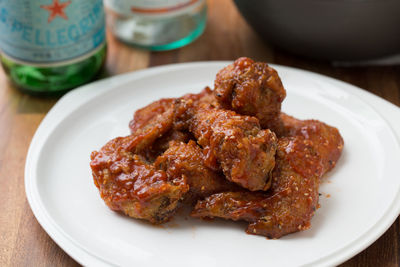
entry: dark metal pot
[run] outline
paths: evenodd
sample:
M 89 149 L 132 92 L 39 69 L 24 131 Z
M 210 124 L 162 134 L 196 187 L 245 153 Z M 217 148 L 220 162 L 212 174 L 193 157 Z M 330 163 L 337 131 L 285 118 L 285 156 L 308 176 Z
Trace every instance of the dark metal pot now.
M 300 55 L 321 59 L 336 60 L 359 60 L 370 59 L 400 53 L 400 0 L 234 0 L 241 13 L 252 27 L 266 40 L 276 46 Z

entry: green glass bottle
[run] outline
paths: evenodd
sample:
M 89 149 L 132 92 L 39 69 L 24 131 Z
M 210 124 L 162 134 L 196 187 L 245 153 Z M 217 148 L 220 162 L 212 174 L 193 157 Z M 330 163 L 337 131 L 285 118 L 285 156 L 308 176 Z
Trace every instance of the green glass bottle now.
M 22 91 L 36 95 L 58 95 L 87 82 L 94 78 L 104 62 L 106 54 L 104 12 L 102 0 L 0 0 L 0 60 L 7 75 Z

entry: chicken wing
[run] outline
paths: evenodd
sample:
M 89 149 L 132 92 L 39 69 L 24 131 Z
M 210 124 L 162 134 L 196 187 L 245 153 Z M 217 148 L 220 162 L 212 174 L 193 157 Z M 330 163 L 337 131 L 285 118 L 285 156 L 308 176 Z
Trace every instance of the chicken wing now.
M 194 105 L 201 103 L 206 103 L 212 105 L 218 105 L 210 88 L 207 87 L 199 93 L 195 94 L 187 94 L 180 98 L 167 98 L 156 101 L 138 110 L 134 114 L 134 118 L 129 122 L 129 127 L 133 135 L 137 135 L 146 130 L 146 128 L 153 129 L 154 133 L 146 144 L 146 149 L 142 149 L 142 155 L 147 161 L 151 163 L 166 150 L 167 150 L 171 141 L 181 142 L 186 143 L 190 140 L 195 140 L 193 136 L 188 130 L 187 120 L 190 119 L 187 110 L 190 106 L 176 105 L 182 99 Z
M 161 137 L 167 133 L 173 128 L 174 124 L 174 110 L 173 106 L 169 106 L 165 105 L 164 110 L 160 108 L 158 111 L 152 112 L 139 112 L 135 114 L 135 118 L 130 122 L 130 126 L 132 134 L 132 141 L 128 150 L 137 153 L 145 152 L 150 147 Z M 146 110 L 153 106 L 159 102 L 163 103 L 165 101 L 161 100 L 151 104 L 151 105 L 142 109 Z M 170 102 L 169 98 L 166 102 Z
M 221 169 L 228 180 L 236 183 L 243 187 L 252 191 L 261 190 L 267 190 L 270 185 L 270 174 L 275 164 L 275 154 L 277 142 L 275 134 L 269 130 L 261 130 L 257 119 L 253 117 L 237 115 L 235 112 L 211 107 L 207 104 L 193 106 L 189 122 L 189 131 L 192 132 L 198 143 L 205 151 L 207 155 L 205 163 L 208 167 L 216 169 Z
M 187 143 L 188 142 L 195 139 L 191 133 L 187 131 L 184 131 L 173 129 L 170 130 L 163 135 L 157 139 L 155 141 L 152 145 L 148 146 L 147 149 L 142 152 L 141 155 L 145 158 L 148 163 L 153 163 L 156 159 L 157 157 L 161 155 L 169 148 L 172 143 L 179 142 Z
M 169 128 L 173 125 L 171 120 L 173 115 L 170 111 L 173 110 L 173 105 L 175 101 L 175 98 L 164 98 L 166 99 L 161 99 L 150 104 L 142 108 L 137 110 L 134 114 L 134 118 L 129 122 L 129 128 L 131 129 L 131 133 L 134 134 L 143 128 L 158 122 L 160 117 L 166 118 L 163 114 L 167 113 L 171 113 L 168 117 L 167 121 L 170 122 Z
M 113 139 L 98 151 L 94 151 L 91 156 L 91 165 L 94 182 L 106 204 L 113 210 L 120 211 L 132 217 L 148 220 L 153 223 L 163 223 L 172 216 L 182 202 L 192 204 L 198 201 L 192 213 L 194 217 L 217 217 L 234 220 L 243 220 L 249 223 L 247 233 L 275 238 L 308 228 L 318 203 L 320 177 L 334 167 L 343 150 L 343 140 L 336 128 L 315 120 L 299 120 L 280 112 L 286 92 L 276 71 L 264 63 L 256 62 L 248 58 L 240 58 L 217 74 L 214 91 L 207 87 L 198 94 L 188 94 L 179 98 L 161 99 L 135 112 L 133 120 L 129 124 L 132 135 Z
M 312 142 L 300 136 L 283 138 L 279 140 L 276 161 L 276 166 L 273 172 L 272 185 L 270 191 L 266 193 L 242 192 L 228 192 L 211 195 L 204 200 L 197 203 L 192 213 L 193 217 L 217 217 L 234 220 L 244 220 L 249 222 L 247 232 L 251 234 L 261 235 L 271 238 L 277 238 L 290 233 L 309 228 L 311 219 L 318 203 L 318 193 L 319 179 L 322 174 L 322 167 L 318 151 L 315 151 Z
M 195 141 L 189 141 L 188 143 L 176 142 L 171 143 L 169 148 L 160 156 L 155 160 L 155 167 L 166 172 L 171 177 L 185 177 L 189 186 L 189 192 L 185 196 L 186 202 L 191 203 L 210 195 L 219 192 L 236 190 L 240 187 L 226 180 L 222 174 L 205 166 L 204 159 L 204 155 L 202 149 L 197 145 Z
M 214 94 L 216 98 L 223 108 L 235 111 L 240 114 L 254 116 L 259 119 L 261 127 L 273 129 L 279 121 L 279 115 L 281 108 L 281 104 L 286 96 L 286 92 L 276 71 L 265 63 L 259 62 L 255 62 L 248 58 L 243 57 L 238 59 L 232 64 L 219 71 L 215 79 Z
M 125 137 L 119 137 L 110 141 L 99 151 L 92 152 L 90 164 L 95 184 L 99 190 L 101 196 L 110 209 L 117 211 L 121 211 L 127 215 L 134 218 L 145 219 L 153 223 L 161 223 L 166 221 L 171 217 L 178 206 L 179 201 L 189 189 L 185 176 L 174 177 L 168 176 L 166 172 L 161 170 L 156 170 L 153 165 L 147 164 L 134 152 L 138 144 L 138 136 L 132 135 Z
M 247 233 L 267 236 L 269 238 L 277 238 L 287 234 L 308 228 L 318 202 L 318 189 L 321 176 L 333 168 L 340 156 L 343 148 L 343 139 L 337 129 L 317 120 L 299 120 L 281 112 L 280 119 L 281 123 L 275 168 L 272 175 L 272 184 L 270 189 L 267 193 L 235 192 L 227 192 L 213 195 L 197 203 L 193 211 L 192 215 L 196 217 L 218 217 L 235 220 L 244 220 L 249 222 Z
M 132 135 L 116 138 L 110 141 L 99 151 L 94 151 L 91 156 L 91 165 L 94 182 L 100 192 L 101 197 L 112 210 L 121 211 L 131 217 L 148 220 L 153 223 L 161 223 L 167 221 L 174 213 L 182 199 L 189 199 L 196 200 L 200 197 L 226 189 L 235 188 L 215 172 L 206 168 L 203 163 L 203 157 L 201 149 L 193 142 L 184 144 L 194 137 L 187 131 L 181 131 L 175 122 L 175 105 L 176 99 L 161 99 L 137 111 L 130 125 Z M 209 93 L 205 92 L 188 98 L 199 99 Z M 157 168 L 153 162 L 159 155 L 163 156 L 157 161 Z M 176 169 L 161 168 L 168 164 Z M 169 149 L 171 143 L 176 144 Z M 188 195 L 190 185 L 192 189 Z M 166 151 L 165 155 L 161 154 Z
M 258 190 L 267 190 L 270 185 L 270 173 L 275 163 L 276 137 L 270 130 L 261 130 L 256 118 L 241 116 L 232 111 L 226 111 L 218 108 L 218 104 L 210 89 L 207 88 L 198 94 L 189 94 L 177 99 L 165 99 L 155 102 L 136 112 L 133 121 L 129 124 L 132 131 L 153 125 L 153 121 L 159 122 L 159 117 L 167 117 L 170 133 L 173 137 L 179 131 L 183 133 L 191 132 L 208 155 L 205 161 L 207 166 L 215 170 L 222 169 L 227 179 L 253 191 Z M 150 160 L 159 155 L 168 147 L 169 139 L 167 134 L 155 141 L 155 145 L 147 147 L 146 158 Z M 192 138 L 186 134 L 180 134 L 184 143 Z M 173 110 L 172 126 L 167 115 L 168 113 Z
M 277 133 L 278 136 L 283 136 L 287 137 L 294 136 L 303 136 L 304 138 L 312 141 L 314 148 L 320 154 L 323 168 L 323 174 L 331 170 L 335 165 L 341 154 L 343 148 L 344 142 L 337 128 L 328 125 L 318 120 L 300 120 L 288 115 L 284 113 L 280 113 L 280 118 L 283 127 L 281 129 L 280 133 Z

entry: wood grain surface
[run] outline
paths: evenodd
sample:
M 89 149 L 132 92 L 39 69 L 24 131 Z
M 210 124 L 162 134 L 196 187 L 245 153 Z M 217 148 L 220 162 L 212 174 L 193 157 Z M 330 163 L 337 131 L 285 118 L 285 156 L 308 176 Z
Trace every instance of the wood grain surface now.
M 105 66 L 98 78 L 103 78 L 114 75 L 160 65 L 182 62 L 217 60 L 232 60 L 241 56 L 247 56 L 258 60 L 305 69 L 336 78 L 363 88 L 395 104 L 400 106 L 400 66 L 382 67 L 364 67 L 344 68 L 334 67 L 328 62 L 321 62 L 298 57 L 282 51 L 274 49 L 260 39 L 242 18 L 230 0 L 207 1 L 209 6 L 207 28 L 202 36 L 193 43 L 181 49 L 165 52 L 151 52 L 130 47 L 119 42 L 108 31 L 108 54 Z M 33 134 L 46 114 L 57 101 L 57 99 L 31 97 L 19 92 L 6 78 L 5 74 L 0 67 L 0 259 L 0 266 L 72 266 L 79 265 L 56 245 L 37 222 L 26 200 L 24 188 L 24 167 L 26 154 Z M 399 217 L 386 233 L 368 248 L 346 262 L 341 266 L 400 266 L 400 222 Z

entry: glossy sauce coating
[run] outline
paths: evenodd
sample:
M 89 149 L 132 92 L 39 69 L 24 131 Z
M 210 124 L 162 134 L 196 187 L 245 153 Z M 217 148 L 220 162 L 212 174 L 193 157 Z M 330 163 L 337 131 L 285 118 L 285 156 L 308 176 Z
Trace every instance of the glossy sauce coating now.
M 320 164 L 319 155 L 314 151 L 311 142 L 301 137 L 280 138 L 278 147 L 276 168 L 274 169 L 272 185 L 270 191 L 266 193 L 234 192 L 227 192 L 213 195 L 208 197 L 204 200 L 197 203 L 193 211 L 192 216 L 199 217 L 219 217 L 234 220 L 244 220 L 249 222 L 247 232 L 251 234 L 263 235 L 269 238 L 278 238 L 284 235 L 301 230 L 307 229 L 310 225 L 310 221 L 315 211 L 318 201 L 318 191 L 319 179 L 322 173 L 322 167 Z
M 317 120 L 300 120 L 288 115 L 284 113 L 280 113 L 280 119 L 282 123 L 282 128 L 278 135 L 283 137 L 298 136 L 302 136 L 306 139 L 312 141 L 315 148 L 321 156 L 321 158 L 323 169 L 323 174 L 329 171 L 335 167 L 336 163 L 340 156 L 343 149 L 344 143 L 343 139 L 337 129 L 322 122 Z
M 113 210 L 121 211 L 132 217 L 148 220 L 153 223 L 161 223 L 169 220 L 182 203 L 192 205 L 197 201 L 192 214 L 195 218 L 218 217 L 249 222 L 247 233 L 274 238 L 309 228 L 311 219 L 318 205 L 318 189 L 321 176 L 333 168 L 340 156 L 343 148 L 343 139 L 337 129 L 317 120 L 299 120 L 280 112 L 281 103 L 287 95 L 276 72 L 266 64 L 246 58 L 240 58 L 217 74 L 214 91 L 207 87 L 198 94 L 188 94 L 179 98 L 160 99 L 137 111 L 130 123 L 131 135 L 113 139 L 98 151 L 94 151 L 91 156 L 91 165 L 94 182 L 106 204 Z
M 204 160 L 204 151 L 197 145 L 195 141 L 189 141 L 188 143 L 176 142 L 171 143 L 169 148 L 160 156 L 156 159 L 155 164 L 156 168 L 165 171 L 170 177 L 185 177 L 189 186 L 189 191 L 185 196 L 185 200 L 189 203 L 193 203 L 193 202 L 218 192 L 236 190 L 240 190 L 240 187 L 226 180 L 222 173 L 211 169 L 206 166 Z
M 272 184 L 270 190 L 265 194 L 251 194 L 247 192 L 227 192 L 210 196 L 203 201 L 199 201 L 193 211 L 193 217 L 218 217 L 235 220 L 244 220 L 249 222 L 247 232 L 251 234 L 263 235 L 269 238 L 278 238 L 284 235 L 309 228 L 311 219 L 318 204 L 318 190 L 321 177 L 335 166 L 343 150 L 343 139 L 337 129 L 319 121 L 313 120 L 299 120 L 282 113 L 281 118 L 283 127 L 279 133 L 279 139 L 276 157 L 276 166 L 273 172 Z
M 223 108 L 229 109 L 235 111 L 240 114 L 254 116 L 259 119 L 262 128 L 275 128 L 280 112 L 282 103 L 286 96 L 286 92 L 276 71 L 265 63 L 259 62 L 255 62 L 249 58 L 242 57 L 218 72 L 215 81 L 214 95 Z
M 108 142 L 100 151 L 96 151 L 92 153 L 90 166 L 91 166 L 95 184 L 98 188 L 101 196 L 107 205 L 112 209 L 117 211 L 121 211 L 132 217 L 146 219 L 154 223 L 160 223 L 168 220 L 176 208 L 180 199 L 189 189 L 185 177 L 168 177 L 164 171 L 156 170 L 154 166 L 144 163 L 139 156 L 126 149 L 127 147 L 131 147 L 135 138 L 129 136 L 116 138 Z
M 261 190 L 267 190 L 270 185 L 270 174 L 275 164 L 275 155 L 277 140 L 276 135 L 269 130 L 261 130 L 257 119 L 253 117 L 239 115 L 235 112 L 211 107 L 206 104 L 194 106 L 192 117 L 189 123 L 189 131 L 193 133 L 199 145 L 202 146 L 206 153 L 206 164 L 210 167 L 215 167 L 215 163 L 221 168 L 226 178 L 230 181 L 234 182 L 243 187 L 252 191 Z
M 152 124 L 154 120 L 156 122 L 158 117 L 163 115 L 168 111 L 173 109 L 173 105 L 176 99 L 173 98 L 164 98 L 166 99 L 161 99 L 150 104 L 138 110 L 134 114 L 134 118 L 130 121 L 129 126 L 132 134 L 134 134 L 138 131 L 145 127 Z

